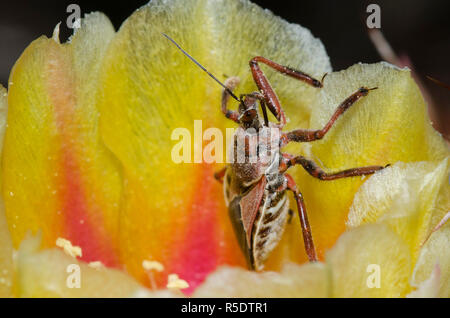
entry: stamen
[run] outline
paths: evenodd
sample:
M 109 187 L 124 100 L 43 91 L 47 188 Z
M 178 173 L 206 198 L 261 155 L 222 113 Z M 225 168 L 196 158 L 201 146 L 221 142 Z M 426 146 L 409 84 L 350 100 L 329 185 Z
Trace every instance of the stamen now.
M 185 280 L 178 278 L 180 277 L 176 274 L 170 274 L 168 277 L 168 281 L 167 288 L 170 289 L 176 289 L 176 290 L 188 288 L 189 286 L 189 285 Z
M 142 263 L 143 268 L 147 271 L 154 270 L 158 271 L 156 272 L 161 272 L 164 270 L 164 266 L 159 262 L 156 261 L 144 260 Z
M 73 246 L 71 242 L 69 240 L 62 238 L 58 238 L 56 241 L 56 246 L 62 248 L 66 254 L 75 258 L 77 257 L 81 257 L 82 255 L 82 251 L 80 247 L 78 246 Z
M 88 264 L 89 267 L 99 270 L 99 269 L 104 268 L 104 264 L 100 261 L 93 261 Z

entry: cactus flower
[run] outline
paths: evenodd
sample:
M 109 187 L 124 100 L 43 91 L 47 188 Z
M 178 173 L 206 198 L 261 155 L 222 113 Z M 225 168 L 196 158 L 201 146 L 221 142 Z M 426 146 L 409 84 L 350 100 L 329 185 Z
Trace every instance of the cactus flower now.
M 60 43 L 57 27 L 52 38 L 40 37 L 26 48 L 11 71 L 8 88 L 0 90 L 0 127 L 4 136 L 2 145 L 0 235 L 0 297 L 158 297 L 188 295 L 196 296 L 287 297 L 450 297 L 450 223 L 445 223 L 450 209 L 449 163 L 450 150 L 442 137 L 430 125 L 423 98 L 408 69 L 401 69 L 386 63 L 357 64 L 343 71 L 333 72 L 323 44 L 304 27 L 289 23 L 246 0 L 155 0 L 134 12 L 116 32 L 104 14 L 91 12 L 82 19 L 81 26 L 67 43 Z M 298 217 L 294 215 L 277 247 L 268 259 L 265 271 L 260 273 L 248 271 L 232 230 L 221 186 L 212 176 L 224 163 L 176 163 L 171 159 L 173 129 L 182 127 L 194 132 L 194 120 L 201 120 L 203 131 L 214 126 L 222 131 L 235 125 L 220 112 L 221 88 L 167 41 L 161 33 L 169 34 L 214 74 L 240 77 L 236 95 L 256 90 L 248 65 L 249 59 L 259 55 L 303 71 L 317 78 L 328 72 L 323 88 L 313 88 L 264 68 L 289 118 L 287 130 L 297 128 L 318 129 L 324 126 L 340 102 L 361 86 L 378 87 L 346 112 L 321 141 L 288 145 L 286 151 L 313 159 L 327 172 L 368 165 L 391 165 L 371 176 L 322 181 L 312 177 L 299 167 L 291 172 L 304 198 L 320 262 L 307 263 Z M 69 288 L 68 281 L 73 263 L 80 270 L 81 288 Z

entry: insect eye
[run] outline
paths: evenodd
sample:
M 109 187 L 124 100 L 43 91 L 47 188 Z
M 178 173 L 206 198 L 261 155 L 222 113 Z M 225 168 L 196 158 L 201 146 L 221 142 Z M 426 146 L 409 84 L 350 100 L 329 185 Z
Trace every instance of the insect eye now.
M 245 111 L 243 115 L 245 119 L 250 119 L 254 118 L 256 114 L 256 110 L 255 109 L 251 109 L 246 111 Z

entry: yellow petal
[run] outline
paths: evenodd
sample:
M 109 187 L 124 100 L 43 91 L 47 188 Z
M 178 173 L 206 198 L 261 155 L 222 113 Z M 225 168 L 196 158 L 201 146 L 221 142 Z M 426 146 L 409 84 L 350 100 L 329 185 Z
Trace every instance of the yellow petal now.
M 170 139 L 174 128 L 188 128 L 192 140 L 194 119 L 202 120 L 203 130 L 212 127 L 220 128 L 225 137 L 225 127 L 237 127 L 223 116 L 220 109 L 221 87 L 204 73 L 170 43 L 161 33 L 167 33 L 194 57 L 222 80 L 227 76 L 239 76 L 242 82 L 236 93 L 249 93 L 256 89 L 250 74 L 248 62 L 253 56 L 262 55 L 282 63 L 291 65 L 318 77 L 330 70 L 329 61 L 321 43 L 302 27 L 290 24 L 247 1 L 201 0 L 175 1 L 151 1 L 126 20 L 112 42 L 105 59 L 99 103 L 102 137 L 123 166 L 125 186 L 123 196 L 120 240 L 123 260 L 129 272 L 143 281 L 149 282 L 141 265 L 144 259 L 156 259 L 164 265 L 164 272 L 155 273 L 159 286 L 164 286 L 170 273 L 177 273 L 189 283 L 189 293 L 216 267 L 223 264 L 244 265 L 244 260 L 236 243 L 224 202 L 222 186 L 214 180 L 213 174 L 220 166 L 211 164 L 175 164 L 171 157 L 171 151 L 176 142 Z M 268 70 L 267 73 L 292 116 L 291 124 L 307 123 L 312 103 L 319 91 Z M 234 110 L 237 103 L 230 103 Z
M 448 158 L 440 162 L 430 162 L 398 163 L 381 171 L 367 180 L 359 189 L 355 196 L 348 218 L 347 225 L 351 229 L 362 224 L 378 222 L 388 224 L 410 247 L 410 251 L 414 261 L 417 257 L 420 248 L 429 233 L 436 225 L 431 218 L 436 210 L 437 199 L 442 187 L 449 188 L 448 179 Z M 450 210 L 450 205 L 439 210 Z
M 96 108 L 96 96 L 100 63 L 108 45 L 115 32 L 107 17 L 97 12 L 86 16 L 81 23 L 81 27 L 71 39 L 70 43 L 60 44 L 57 37 L 58 29 L 52 39 L 42 37 L 31 43 L 15 64 L 10 77 L 8 125 L 5 137 L 2 162 L 3 185 L 6 213 L 14 244 L 16 248 L 29 230 L 35 233 L 41 228 L 45 247 L 53 247 L 58 236 L 65 238 L 83 249 L 83 260 L 99 260 L 109 266 L 118 265 L 117 244 L 119 201 L 121 180 L 117 163 L 102 143 L 98 131 L 98 112 Z
M 3 143 L 6 126 L 7 119 L 8 105 L 7 101 L 8 97 L 8 93 L 6 89 L 0 83 L 0 149 L 3 149 Z M 1 169 L 0 171 L 0 180 L 1 178 Z
M 439 297 L 450 298 L 450 224 L 448 221 L 442 228 L 432 234 L 421 250 L 412 276 L 411 283 L 414 286 L 418 287 L 424 282 L 432 277 L 434 271 L 437 265 L 439 269 L 439 286 L 437 294 Z
M 335 246 L 327 252 L 326 259 L 332 273 L 333 297 L 403 297 L 410 290 L 409 279 L 412 268 L 408 245 L 397 235 L 385 225 L 377 224 L 370 224 L 361 226 L 344 233 L 338 240 Z
M 333 172 L 345 169 L 371 165 L 380 165 L 393 164 L 399 161 L 405 162 L 442 160 L 449 155 L 449 151 L 442 137 L 434 130 L 430 124 L 423 99 L 417 86 L 411 77 L 409 70 L 396 68 L 384 63 L 370 65 L 357 64 L 344 71 L 333 73 L 326 78 L 319 100 L 313 110 L 309 128 L 314 129 L 322 128 L 342 101 L 362 86 L 379 87 L 356 103 L 341 116 L 323 139 L 312 143 L 304 144 L 304 155 L 313 160 L 327 172 Z M 316 245 L 321 256 L 326 249 L 331 247 L 345 228 L 345 221 L 355 193 L 366 178 L 360 177 L 347 178 L 333 181 L 321 181 L 310 176 L 302 169 L 298 168 L 294 174 L 299 187 L 303 193 Z
M 65 254 L 60 250 L 55 248 L 51 249 L 39 250 L 40 242 L 40 238 L 36 237 L 31 237 L 23 241 L 18 252 L 17 259 L 16 279 L 17 283 L 16 290 L 16 296 L 21 297 L 134 297 L 157 297 L 159 296 L 170 297 L 177 295 L 166 291 L 151 292 L 122 271 L 107 268 L 97 269 L 91 268 L 88 264 L 78 261 L 72 257 Z
M 446 178 L 446 182 L 444 181 L 441 187 L 436 200 L 435 207 L 432 214 L 431 220 L 431 224 L 432 228 L 428 232 L 427 238 L 431 234 L 434 227 L 438 226 L 441 222 L 445 222 L 444 218 L 448 218 L 447 214 L 450 213 L 450 166 Z
M 272 272 L 257 273 L 238 268 L 226 267 L 222 267 L 208 277 L 204 283 L 195 291 L 193 297 L 247 297 L 251 298 L 268 297 L 328 297 L 330 294 L 329 274 L 326 266 L 322 263 L 300 265 L 286 263 L 280 273 Z
M 3 199 L 0 199 L 0 270 L 0 297 L 8 297 L 12 296 L 13 268 L 13 264 L 12 260 L 13 252 L 12 242 L 5 215 Z M 2 145 L 6 122 L 7 104 L 7 92 L 5 88 L 0 85 L 0 150 Z

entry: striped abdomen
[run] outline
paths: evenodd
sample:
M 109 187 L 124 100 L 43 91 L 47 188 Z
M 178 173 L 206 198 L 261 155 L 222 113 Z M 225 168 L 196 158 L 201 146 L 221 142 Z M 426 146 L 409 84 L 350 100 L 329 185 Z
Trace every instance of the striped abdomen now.
M 286 191 L 273 192 L 266 189 L 257 215 L 254 224 L 252 236 L 251 250 L 253 262 L 253 266 L 255 270 L 262 270 L 265 262 L 272 251 L 277 245 L 281 238 L 287 221 L 289 206 L 289 202 Z

